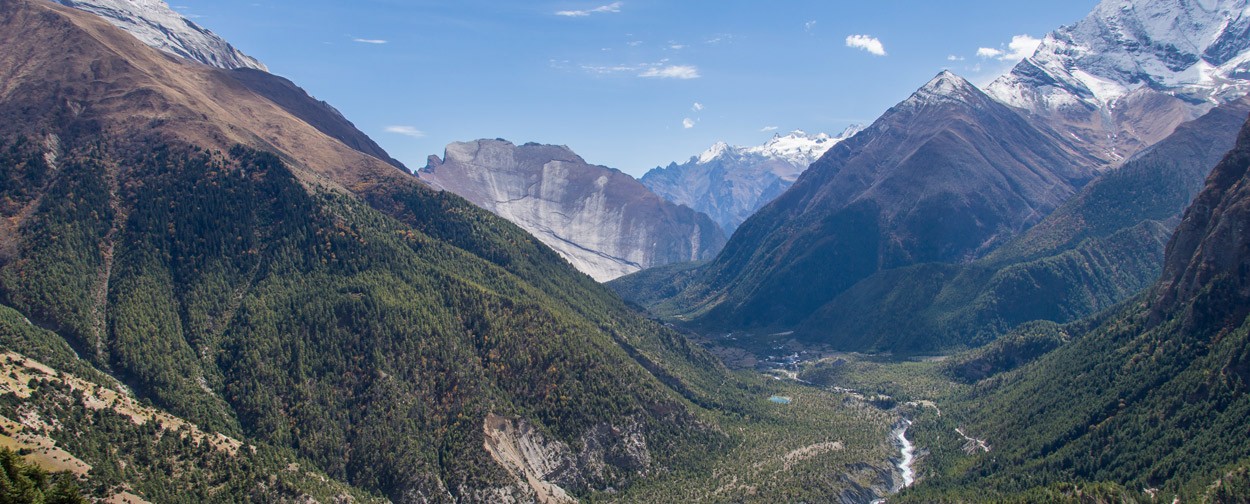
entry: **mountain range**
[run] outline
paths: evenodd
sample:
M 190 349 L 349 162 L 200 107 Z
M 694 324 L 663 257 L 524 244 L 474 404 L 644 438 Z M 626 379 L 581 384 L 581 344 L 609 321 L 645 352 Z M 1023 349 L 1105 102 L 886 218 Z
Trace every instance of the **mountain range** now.
M 1030 236 L 1021 236 L 1079 193 L 1086 183 L 1136 161 L 1138 154 L 1219 105 L 1237 101 L 1250 80 L 1240 69 L 1250 52 L 1238 34 L 1246 20 L 1246 2 L 1127 2 L 1107 0 L 1083 21 L 1050 34 L 1034 55 L 982 91 L 947 71 L 863 131 L 829 150 L 784 194 L 743 223 L 717 258 L 702 266 L 658 269 L 618 280 L 613 288 L 661 316 L 705 331 L 796 332 L 847 349 L 905 350 L 960 345 L 995 336 L 1031 315 L 1065 321 L 1120 302 L 1154 276 L 1168 227 L 1135 229 L 1134 241 L 1085 245 L 1118 251 L 1110 256 L 1133 263 L 1116 282 L 1104 277 L 1096 294 L 1074 285 L 1065 293 L 1026 288 L 1004 300 L 972 286 L 975 282 L 1022 289 L 1041 272 L 1023 264 L 1043 260 L 1044 253 L 1017 262 L 997 248 L 1013 243 L 1040 246 L 1056 236 L 1040 236 L 1051 224 Z M 1207 168 L 1229 130 L 1188 142 L 1212 140 L 1199 158 L 1154 160 L 1193 167 L 1184 182 L 1169 177 L 1159 194 L 1171 194 L 1171 187 L 1191 187 Z M 1090 280 L 1083 272 L 1098 261 L 1081 260 L 1064 282 Z M 928 314 L 920 318 L 940 325 L 904 323 L 903 306 Z M 1013 313 L 1031 300 L 1051 299 L 1044 310 Z M 1188 199 L 1169 198 L 1169 212 L 1179 212 Z M 1102 207 L 1141 208 L 1106 200 Z M 1186 156 L 1196 148 L 1161 151 Z M 988 270 L 961 266 L 994 263 Z M 1090 237 L 1089 232 L 1069 229 L 1073 236 Z M 891 320 L 913 329 L 899 332 Z M 1135 217 L 1126 228 L 1148 219 Z M 979 313 L 967 320 L 956 314 Z
M 927 262 L 962 262 L 981 256 L 1040 221 L 1093 177 L 1099 163 L 1063 135 L 1013 108 L 996 101 L 964 79 L 944 71 L 860 133 L 834 147 L 801 176 L 791 189 L 756 213 L 737 230 L 721 254 L 705 266 L 681 273 L 682 280 L 671 282 L 665 269 L 621 280 L 616 286 L 624 295 L 667 315 L 714 328 L 745 327 L 785 330 L 793 328 L 845 290 L 878 271 Z
M 687 206 L 713 218 L 729 236 L 739 225 L 763 206 L 787 190 L 808 167 L 836 144 L 849 138 L 864 128 L 857 125 L 848 128 L 835 138 L 823 133 L 817 134 L 795 131 L 785 135 L 777 134 L 764 145 L 752 147 L 738 147 L 719 142 L 700 155 L 692 157 L 684 164 L 673 163 L 666 167 L 658 167 L 646 173 L 640 181 L 658 195 L 674 203 Z

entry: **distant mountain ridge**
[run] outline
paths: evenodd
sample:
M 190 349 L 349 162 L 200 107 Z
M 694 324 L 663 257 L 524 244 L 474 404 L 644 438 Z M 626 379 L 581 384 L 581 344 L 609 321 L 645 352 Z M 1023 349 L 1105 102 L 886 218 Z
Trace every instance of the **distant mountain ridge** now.
M 797 130 L 785 135 L 777 134 L 765 144 L 752 147 L 731 146 L 721 141 L 698 156 L 693 156 L 684 164 L 673 163 L 663 168 L 657 167 L 643 176 L 640 181 L 658 195 L 674 203 L 685 205 L 711 216 L 729 235 L 755 211 L 787 190 L 808 167 L 836 144 L 849 138 L 864 128 L 854 124 L 835 137 L 824 133 L 812 134 Z
M 1250 91 L 1250 3 L 1245 0 L 1103 0 L 1083 21 L 1054 31 L 1046 37 L 1036 52 L 986 88 L 991 97 L 1037 114 L 1085 142 L 1111 166 L 1167 136 L 1177 125 L 1196 118 L 1215 106 L 1236 99 Z
M 258 60 L 239 51 L 225 40 L 174 11 L 164 0 L 54 0 L 61 4 L 98 15 L 147 44 L 164 52 L 212 66 L 225 69 L 249 68 L 268 72 L 267 67 Z
M 479 140 L 448 145 L 443 158 L 431 156 L 428 165 L 417 173 L 419 178 L 437 188 L 449 191 L 519 225 L 569 260 L 575 267 L 600 281 L 607 281 L 654 266 L 710 259 L 724 246 L 725 238 L 719 227 L 704 214 L 666 201 L 626 174 L 606 167 L 591 165 L 566 147 L 535 144 L 516 145 L 502 140 Z

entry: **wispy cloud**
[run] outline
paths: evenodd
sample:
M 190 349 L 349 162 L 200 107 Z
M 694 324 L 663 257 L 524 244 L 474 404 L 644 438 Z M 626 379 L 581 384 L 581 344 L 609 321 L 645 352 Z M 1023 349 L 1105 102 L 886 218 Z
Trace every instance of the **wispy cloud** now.
M 780 128 L 777 126 L 766 126 L 762 128 L 761 128 L 760 132 L 773 132 L 778 130 Z
M 692 111 L 697 112 L 703 111 L 705 107 L 702 103 L 698 102 L 695 102 L 692 107 Z
M 701 77 L 697 67 L 686 65 L 668 65 L 666 66 L 656 66 L 645 69 L 639 76 L 645 78 L 678 79 L 683 80 L 696 79 Z
M 385 132 L 395 134 L 407 136 L 413 138 L 425 138 L 426 133 L 412 126 L 400 125 L 393 125 L 385 128 Z
M 624 4 L 621 2 L 613 2 L 613 3 L 585 10 L 566 10 L 556 12 L 554 15 L 568 17 L 586 17 L 593 14 L 606 13 L 619 13 Z
M 695 127 L 696 123 L 697 122 L 690 118 L 684 118 L 682 124 L 684 129 L 691 129 Z
M 632 65 L 581 65 L 580 68 L 584 71 L 591 74 L 603 76 L 624 73 L 636 73 L 641 71 L 641 67 Z M 567 68 L 567 61 L 554 65 L 557 68 Z
M 964 61 L 965 59 L 966 58 L 960 56 L 954 55 L 949 55 L 946 60 L 953 62 Z
M 818 23 L 818 22 L 814 20 L 810 20 L 810 21 L 805 22 L 804 27 L 805 31 L 809 32 L 813 30 Z
M 553 68 L 565 70 L 577 69 L 596 76 L 605 76 L 628 75 L 641 78 L 656 79 L 676 79 L 681 80 L 696 79 L 701 77 L 697 67 L 690 65 L 675 65 L 669 64 L 667 58 L 658 62 L 641 64 L 619 64 L 613 65 L 575 64 L 567 60 L 551 60 L 550 64 Z
M 978 48 L 977 56 L 981 58 L 992 59 L 996 59 L 1004 61 L 1017 61 L 1022 60 L 1033 55 L 1043 41 L 1025 34 L 1014 36 L 1011 41 L 997 48 L 985 47 Z
M 387 44 L 388 42 L 387 40 L 381 39 L 354 38 L 353 41 L 359 43 L 378 45 Z
M 847 37 L 845 42 L 847 47 L 863 50 L 876 56 L 886 56 L 887 54 L 882 42 L 877 38 L 867 35 L 852 35 Z

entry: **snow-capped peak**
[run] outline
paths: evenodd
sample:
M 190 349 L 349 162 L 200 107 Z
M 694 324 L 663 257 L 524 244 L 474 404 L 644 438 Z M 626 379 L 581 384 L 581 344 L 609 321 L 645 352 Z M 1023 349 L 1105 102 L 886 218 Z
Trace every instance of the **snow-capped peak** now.
M 699 164 L 706 164 L 728 157 L 738 158 L 747 157 L 754 157 L 784 161 L 800 169 L 805 168 L 839 142 L 849 138 L 863 129 L 863 125 L 851 125 L 836 138 L 825 133 L 810 134 L 802 130 L 796 130 L 784 135 L 778 133 L 763 145 L 751 147 L 732 146 L 722 141 L 715 144 L 696 158 Z
M 948 94 L 956 92 L 962 87 L 968 84 L 966 80 L 960 77 L 949 70 L 943 70 L 921 88 L 921 91 L 937 94 Z
M 1250 0 L 1103 0 L 1087 17 L 1074 25 L 1061 28 L 1047 36 L 1033 56 L 987 87 L 986 91 L 995 98 L 1015 106 L 1035 111 L 1058 110 L 1072 106 L 1099 108 L 1110 107 L 1123 97 L 1142 87 L 1148 87 L 1185 97 L 1189 101 L 1219 103 L 1244 95 L 1250 88 Z
M 176 12 L 163 0 L 54 0 L 61 4 L 98 15 L 148 45 L 170 54 L 224 69 L 249 68 L 268 72 L 266 67 L 256 59 L 242 53 L 214 33 L 197 25 Z
M 699 164 L 707 164 L 724 155 L 733 149 L 726 143 L 722 141 L 715 144 L 699 156 Z

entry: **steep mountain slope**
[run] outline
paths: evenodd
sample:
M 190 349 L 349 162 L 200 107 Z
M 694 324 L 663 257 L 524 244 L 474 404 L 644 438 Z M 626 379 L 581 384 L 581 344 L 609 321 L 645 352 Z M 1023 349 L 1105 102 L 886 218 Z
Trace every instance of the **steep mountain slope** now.
M 697 324 L 718 328 L 793 328 L 846 289 L 877 271 L 926 262 L 962 262 L 981 256 L 1041 220 L 1091 178 L 1095 161 L 1082 155 L 1067 139 L 993 99 L 954 74 L 943 72 L 905 101 L 891 109 L 869 128 L 830 150 L 802 176 L 791 189 L 745 222 L 715 261 L 672 280 L 644 274 L 620 283 L 623 294 L 665 315 L 692 319 Z M 667 284 L 677 284 L 681 291 L 674 294 Z
M 1235 149 L 1216 167 L 1183 219 L 1169 245 L 1161 279 L 1150 291 L 1119 309 L 1084 323 L 1088 327 L 1065 345 L 1020 370 L 987 379 L 943 410 L 966 420 L 970 431 L 984 433 L 993 451 L 933 467 L 933 482 L 902 501 L 933 502 L 940 496 L 975 495 L 984 498 L 998 492 L 1013 493 L 1062 482 L 1110 481 L 1131 489 L 1152 489 L 1162 501 L 1240 502 L 1246 497 L 1228 494 L 1223 487 L 1246 488 L 1246 468 L 1250 461 L 1245 420 L 1250 413 L 1250 282 L 1250 238 L 1244 230 L 1250 219 L 1250 123 L 1241 131 Z
M 711 216 L 729 236 L 751 215 L 789 188 L 806 169 L 832 147 L 862 130 L 863 126 L 852 126 L 836 137 L 821 133 L 813 135 L 798 130 L 786 135 L 777 134 L 766 144 L 755 147 L 732 147 L 722 142 L 681 165 L 674 163 L 665 168 L 654 168 L 639 180 L 658 195 L 674 203 L 687 206 Z
M 211 66 L 235 71 L 234 80 L 322 132 L 365 154 L 385 161 L 396 167 L 407 170 L 403 164 L 393 158 L 330 105 L 313 99 L 303 90 L 286 79 L 269 73 L 264 65 L 234 49 L 229 43 L 176 13 L 162 0 L 92 0 L 88 1 L 57 0 L 62 4 L 95 14 L 133 35 L 141 42 L 170 54 Z
M 165 56 L 95 16 L 41 0 L 0 1 L 0 252 L 0 347 L 14 353 L 8 372 L 46 378 L 35 391 L 27 381 L 0 392 L 0 414 L 48 420 L 38 435 L 95 468 L 87 477 L 103 492 L 123 486 L 155 501 L 258 500 L 383 496 L 397 502 L 549 502 L 567 496 L 625 500 L 709 493 L 722 487 L 713 472 L 743 481 L 743 487 L 722 489 L 726 500 L 774 500 L 784 495 L 824 501 L 845 493 L 868 499 L 889 489 L 889 414 L 843 396 L 814 391 L 794 403 L 814 413 L 799 417 L 766 401 L 785 386 L 733 375 L 679 334 L 644 319 L 524 231 L 452 194 L 431 191 L 416 178 L 327 135 L 281 107 L 222 70 Z M 830 439 L 839 436 L 842 447 L 776 471 L 786 453 Z M 246 445 L 243 459 L 230 459 L 195 438 L 232 439 Z M 126 428 L 130 403 L 164 420 Z M 88 391 L 69 375 L 112 389 Z M 125 395 L 122 410 L 95 407 Z
M 232 71 L 232 78 L 252 91 L 284 109 L 289 114 L 312 126 L 322 133 L 333 138 L 362 153 L 384 161 L 407 172 L 407 166 L 392 157 L 372 139 L 362 132 L 339 111 L 327 103 L 316 99 L 287 79 L 262 71 L 246 68 L 239 68 Z
M 724 246 L 725 236 L 706 215 L 665 201 L 628 175 L 605 167 L 590 165 L 566 147 L 529 144 L 517 146 L 501 139 L 449 144 L 443 159 L 432 157 L 429 164 L 417 174 L 433 186 L 457 194 L 527 230 L 567 259 L 576 267 L 599 281 L 606 281 L 653 266 L 710 259 Z
M 845 348 L 929 352 L 952 346 L 983 343 L 1018 325 L 1035 319 L 1068 322 L 1114 306 L 1152 284 L 1160 274 L 1166 242 L 1185 208 L 1200 191 L 1211 169 L 1234 145 L 1238 129 L 1250 112 L 1250 96 L 1220 107 L 1197 120 L 1181 126 L 1173 134 L 1114 171 L 1101 176 L 1040 223 L 986 257 L 969 264 L 928 264 L 877 273 L 856 285 L 817 312 L 799 332 Z
M 171 9 L 164 0 L 55 0 L 62 4 L 98 15 L 131 34 L 146 44 L 170 54 L 224 69 L 248 68 L 267 72 L 267 68 L 254 58 L 246 55 L 212 32 L 199 26 Z
M 1197 1 L 1193 0 L 1103 0 L 1088 17 L 1072 26 L 1063 27 L 1047 36 L 1035 54 L 986 88 L 991 96 L 1036 114 L 1084 142 L 1111 165 L 1166 137 L 1175 127 L 1202 114 L 1217 105 L 1239 98 L 1250 90 L 1250 4 L 1244 0 Z

